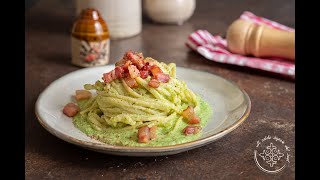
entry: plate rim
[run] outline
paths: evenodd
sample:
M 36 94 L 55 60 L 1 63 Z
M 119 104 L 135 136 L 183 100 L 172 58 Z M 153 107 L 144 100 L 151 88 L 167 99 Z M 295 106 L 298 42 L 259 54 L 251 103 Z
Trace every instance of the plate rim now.
M 244 98 L 248 105 L 243 115 L 236 121 L 225 129 L 210 135 L 210 136 L 179 144 L 167 146 L 158 146 L 154 147 L 150 146 L 124 146 L 107 144 L 102 142 L 100 143 L 90 142 L 81 140 L 62 133 L 56 130 L 50 126 L 40 117 L 39 112 L 39 101 L 44 93 L 46 91 L 55 83 L 56 83 L 63 78 L 74 73 L 78 73 L 81 71 L 85 71 L 89 69 L 87 68 L 79 69 L 68 73 L 51 82 L 38 96 L 37 100 L 35 104 L 35 114 L 38 121 L 44 129 L 45 129 L 50 133 L 60 139 L 70 143 L 76 145 L 99 151 L 120 152 L 144 153 L 146 152 L 155 153 L 162 152 L 177 151 L 183 149 L 188 149 L 193 147 L 197 147 L 217 140 L 233 131 L 235 129 L 247 119 L 251 111 L 251 101 L 249 96 L 245 90 L 240 87 L 234 82 L 214 73 L 210 73 L 206 71 L 198 70 L 193 69 L 179 66 L 177 68 L 182 69 L 205 73 L 216 76 L 230 83 L 237 88 L 244 94 Z M 105 67 L 106 68 L 110 67 L 114 67 L 114 65 L 105 65 L 107 66 L 90 67 L 90 69 L 97 68 Z

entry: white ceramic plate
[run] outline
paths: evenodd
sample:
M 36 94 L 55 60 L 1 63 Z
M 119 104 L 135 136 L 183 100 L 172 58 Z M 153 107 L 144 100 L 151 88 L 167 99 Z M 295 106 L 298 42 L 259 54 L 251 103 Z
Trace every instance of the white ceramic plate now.
M 40 123 L 44 128 L 57 137 L 70 143 L 81 146 L 85 148 L 104 153 L 129 156 L 154 156 L 175 154 L 181 152 L 196 148 L 212 142 L 220 138 L 229 133 L 241 124 L 249 115 L 251 107 L 250 99 L 246 93 L 233 83 L 223 78 L 216 75 L 200 71 L 178 67 L 177 70 L 177 78 L 186 81 L 189 88 L 204 98 L 211 106 L 213 110 L 213 116 L 209 121 L 207 125 L 202 132 L 202 136 L 197 140 L 190 142 L 171 146 L 153 147 L 141 147 L 119 146 L 109 145 L 90 138 L 83 133 L 74 126 L 71 119 L 65 116 L 62 112 L 64 105 L 71 101 L 71 97 L 77 89 L 82 89 L 84 84 L 92 83 L 101 78 L 102 74 L 113 69 L 113 65 L 100 67 L 86 68 L 72 72 L 58 79 L 49 85 L 39 96 L 35 106 L 36 115 Z

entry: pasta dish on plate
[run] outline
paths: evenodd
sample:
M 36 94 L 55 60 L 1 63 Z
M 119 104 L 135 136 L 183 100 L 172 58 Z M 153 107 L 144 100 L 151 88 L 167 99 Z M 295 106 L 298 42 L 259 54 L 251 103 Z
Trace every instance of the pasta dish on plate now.
M 150 57 L 145 57 L 140 53 L 129 51 L 115 64 L 115 68 L 111 71 L 103 74 L 101 79 L 92 84 L 84 84 L 83 89 L 79 89 L 75 91 L 75 103 L 69 103 L 64 107 L 63 112 L 67 116 L 72 117 L 74 125 L 84 133 L 92 138 L 108 144 L 128 146 L 164 146 L 178 144 L 192 141 L 200 137 L 202 128 L 206 125 L 209 119 L 212 115 L 212 111 L 209 105 L 198 95 L 190 89 L 184 81 L 177 79 L 176 74 L 176 65 L 172 63 L 167 64 L 156 60 Z

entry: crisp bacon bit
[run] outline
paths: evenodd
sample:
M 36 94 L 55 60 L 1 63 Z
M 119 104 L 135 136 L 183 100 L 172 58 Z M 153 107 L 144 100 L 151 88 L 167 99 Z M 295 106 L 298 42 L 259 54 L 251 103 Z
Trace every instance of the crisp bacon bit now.
M 161 73 L 156 74 L 154 77 L 156 77 L 154 78 L 160 81 L 161 82 L 166 83 L 170 80 L 170 76 L 167 74 Z
M 189 120 L 193 119 L 195 112 L 194 114 L 194 110 L 192 106 L 188 106 L 182 113 L 182 116 L 188 120 Z
M 115 66 L 124 66 L 128 61 L 128 60 L 123 58 L 121 59 L 115 63 Z M 129 61 L 129 62 L 130 62 L 131 61 Z
M 161 68 L 156 65 L 152 65 L 150 68 L 152 75 L 154 76 L 160 73 L 163 73 L 161 69 L 159 69 Z
M 128 65 L 133 64 L 137 66 L 138 66 L 139 69 L 143 67 L 144 65 L 144 58 L 142 54 L 143 53 L 136 53 L 130 50 L 129 51 L 125 53 L 123 57 L 119 61 L 114 64 L 117 66 L 124 66 L 124 68 L 130 66 Z
M 150 70 L 155 79 L 156 79 L 161 82 L 166 83 L 170 80 L 170 76 L 168 74 L 164 74 L 160 68 L 161 67 L 159 67 L 156 65 L 152 65 L 150 68 Z
M 148 143 L 150 139 L 150 128 L 148 126 L 145 126 L 141 127 L 138 131 L 138 142 L 141 143 Z
M 151 79 L 148 84 L 150 87 L 154 88 L 158 88 L 160 84 L 160 82 L 159 81 L 155 79 Z
M 140 69 L 146 71 L 150 71 L 151 67 L 149 62 L 146 62 L 142 68 Z
M 143 60 L 144 58 L 142 54 L 140 53 L 134 53 L 134 52 L 130 50 L 131 51 L 128 51 L 125 55 L 125 57 L 129 60 L 140 69 L 144 66 L 144 62 Z
M 105 73 L 103 74 L 103 78 L 102 78 L 106 84 L 107 83 L 108 83 L 116 79 L 123 77 L 124 69 L 121 67 L 116 67 L 115 69 L 107 73 Z
M 187 118 L 187 123 L 190 124 L 196 124 L 200 123 L 200 118 L 197 116 L 196 115 L 192 106 L 188 106 L 182 113 L 182 115 L 186 120 Z
M 111 76 L 113 80 L 117 79 L 116 72 L 115 74 L 115 70 L 116 69 L 112 70 Z
M 76 90 L 76 93 L 75 98 L 77 101 L 85 99 L 87 99 L 91 98 L 91 94 L 92 95 L 90 91 L 84 90 Z
M 150 138 L 151 140 L 156 139 L 157 135 L 156 133 L 157 129 L 157 126 L 152 126 L 150 129 Z
M 136 66 L 132 65 L 131 64 L 128 68 L 130 76 L 130 77 L 134 79 L 135 78 L 140 76 L 140 72 L 137 68 Z
M 186 136 L 196 134 L 200 132 L 202 128 L 199 126 L 189 126 L 185 127 L 183 131 Z
M 141 71 L 140 72 L 140 77 L 143 79 L 147 78 L 149 75 L 149 71 L 143 70 Z
M 80 109 L 76 104 L 72 103 L 68 103 L 68 104 L 64 106 L 63 111 L 64 114 L 69 117 L 74 117 L 80 110 Z
M 115 67 L 115 70 L 114 68 L 116 78 L 122 78 L 123 77 L 124 69 L 121 67 Z
M 113 77 L 113 73 L 114 75 L 115 73 L 113 69 L 111 72 L 105 73 L 103 74 L 103 78 L 102 78 L 106 84 L 107 83 L 108 83 L 114 80 L 115 79 L 115 75 Z
M 135 79 L 133 79 L 129 76 L 125 78 L 124 79 L 124 80 L 126 83 L 130 88 L 134 88 L 138 87 L 138 84 Z
M 156 135 L 157 127 L 158 126 L 152 126 L 150 129 L 148 126 L 145 126 L 141 127 L 138 131 L 138 142 L 141 143 L 147 143 L 151 140 L 152 140 L 156 139 L 157 133 Z
M 149 76 L 151 72 L 150 71 L 150 67 L 151 67 L 149 63 L 150 62 L 145 63 L 144 65 L 140 70 L 140 77 L 144 79 L 148 77 Z
M 198 116 L 194 116 L 191 120 L 188 121 L 188 124 L 199 124 L 200 122 L 200 118 Z
M 129 65 L 133 64 L 132 63 L 132 62 L 128 60 L 127 59 L 125 63 L 122 67 L 124 68 L 122 69 L 128 69 Z

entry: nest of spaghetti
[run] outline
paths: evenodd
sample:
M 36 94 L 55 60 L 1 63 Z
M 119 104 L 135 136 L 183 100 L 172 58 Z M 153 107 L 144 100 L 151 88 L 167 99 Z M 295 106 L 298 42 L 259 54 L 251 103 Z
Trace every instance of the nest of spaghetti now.
M 176 78 L 176 65 L 173 63 L 168 64 L 161 62 L 149 57 L 144 57 L 142 53 L 137 53 L 129 50 L 115 65 L 115 67 L 112 71 L 104 73 L 101 79 L 92 84 L 84 84 L 84 90 L 77 90 L 75 97 L 77 101 L 86 100 L 81 109 L 74 110 L 74 112 L 79 111 L 80 115 L 85 117 L 92 127 L 99 131 L 103 131 L 107 128 L 117 128 L 138 129 L 137 137 L 139 143 L 146 143 L 156 138 L 158 127 L 166 128 L 172 131 L 174 131 L 179 121 L 185 121 L 188 125 L 183 129 L 183 133 L 187 136 L 200 132 L 202 127 L 198 124 L 202 121 L 195 113 L 199 107 L 199 97 L 194 94 L 187 86 L 185 82 Z M 91 96 L 90 90 L 96 91 L 96 96 Z

